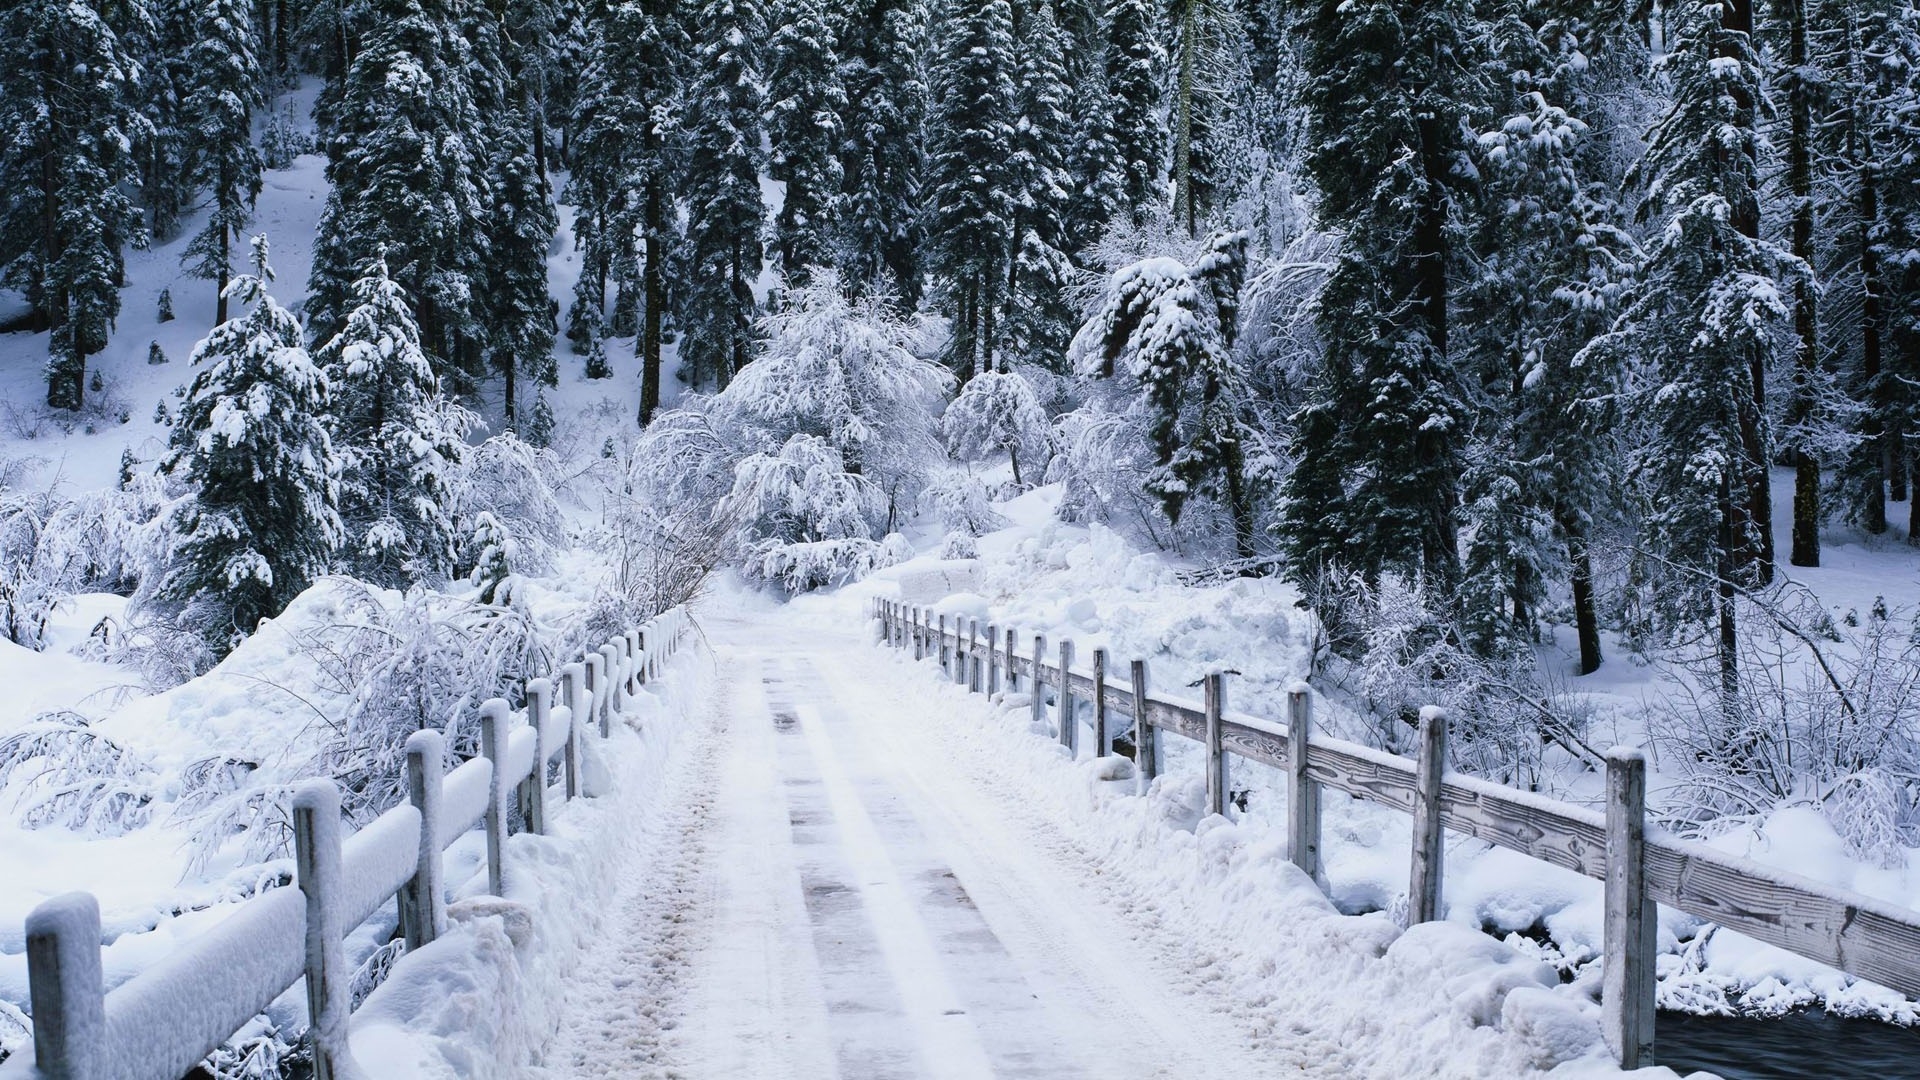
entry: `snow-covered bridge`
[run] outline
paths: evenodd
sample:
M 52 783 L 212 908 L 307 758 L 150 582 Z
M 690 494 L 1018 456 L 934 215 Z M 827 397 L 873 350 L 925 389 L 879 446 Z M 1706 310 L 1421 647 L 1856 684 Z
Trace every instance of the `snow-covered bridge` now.
M 646 752 L 667 753 L 668 735 L 629 710 L 693 627 L 678 612 L 569 666 L 557 691 L 531 686 L 525 725 L 496 709 L 487 755 L 438 779 L 430 746 L 415 747 L 414 800 L 341 844 L 322 787 L 302 795 L 300 889 L 271 890 L 161 964 L 108 992 L 101 986 L 97 917 L 82 897 L 50 902 L 30 929 L 36 1044 L 0 1071 L 1 1076 L 173 1078 L 304 979 L 317 1075 L 879 1077 L 1523 1075 L 1555 1065 L 1604 1075 L 1651 1052 L 1653 901 L 1672 904 L 1910 993 L 1920 988 L 1917 916 L 1646 831 L 1635 757 L 1616 755 L 1607 815 L 1445 773 L 1444 716 L 1428 713 L 1420 762 L 1313 737 L 1303 690 L 1285 726 L 1228 711 L 1224 675 L 1206 679 L 1201 703 L 1150 690 L 1145 663 L 1075 665 L 1071 642 L 1023 642 L 1018 632 L 876 600 L 871 623 L 763 610 L 716 614 L 698 627 L 710 650 L 678 662 L 703 668 L 670 761 L 640 790 L 612 791 L 640 805 L 602 865 L 608 901 L 576 928 L 558 978 L 524 978 L 516 994 L 418 974 L 446 923 L 437 866 L 447 840 L 480 823 L 487 835 L 488 893 L 522 871 L 503 847 L 511 818 L 543 831 L 578 811 L 557 801 L 587 788 L 578 748 L 633 722 Z M 1470 926 L 1438 921 L 1444 829 L 1469 834 L 1607 882 L 1607 977 L 1601 998 Z M 1322 787 L 1410 812 L 1415 822 L 1407 911 L 1347 916 L 1325 898 L 1318 859 Z M 395 1023 L 391 1001 L 349 1017 L 340 939 L 396 892 L 407 949 L 389 980 L 466 1004 Z M 1289 777 L 1285 829 L 1277 834 L 1228 826 L 1231 756 Z M 520 1055 L 484 1031 L 472 998 L 494 992 L 539 1018 Z

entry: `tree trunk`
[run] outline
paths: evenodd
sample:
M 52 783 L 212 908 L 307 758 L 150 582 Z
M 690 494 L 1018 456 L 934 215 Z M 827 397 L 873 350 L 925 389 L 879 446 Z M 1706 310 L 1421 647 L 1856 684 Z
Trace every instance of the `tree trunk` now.
M 1766 361 L 1758 350 L 1748 357 L 1749 397 L 1740 407 L 1737 425 L 1741 447 L 1742 521 L 1733 533 L 1738 550 L 1737 565 L 1757 585 L 1771 584 L 1774 575 L 1775 543 L 1773 535 L 1770 472 L 1772 455 L 1767 432 Z M 1723 28 L 1751 40 L 1754 26 L 1752 0 L 1727 0 L 1721 8 Z M 1736 201 L 1732 207 L 1732 225 L 1743 235 L 1757 239 L 1760 235 L 1760 211 L 1757 199 Z M 1758 171 L 1754 162 L 1746 163 L 1750 171 Z M 1723 148 L 1722 153 L 1739 152 Z M 1756 108 L 1759 103 L 1745 103 Z
M 1743 552 L 1736 536 L 1735 517 L 1739 512 L 1734 504 L 1730 487 L 1730 478 L 1723 474 L 1720 482 L 1719 511 L 1719 547 L 1715 588 L 1715 599 L 1718 628 L 1717 656 L 1720 704 L 1723 716 L 1731 723 L 1737 719 L 1739 695 L 1738 642 L 1735 605 L 1737 600 L 1735 577 Z
M 1175 194 L 1175 220 L 1185 225 L 1190 238 L 1197 236 L 1197 216 L 1191 175 L 1193 102 L 1200 0 L 1184 0 L 1180 7 L 1179 46 L 1176 97 L 1174 104 L 1175 136 L 1174 161 L 1176 189 Z
M 1883 534 L 1888 527 L 1884 427 L 1886 407 L 1881 369 L 1885 322 L 1882 299 L 1886 287 L 1874 239 L 1878 216 L 1877 181 L 1870 148 L 1859 156 L 1859 259 L 1863 278 L 1861 396 L 1867 407 L 1861 411 L 1860 432 L 1862 443 L 1858 450 L 1862 467 L 1863 500 L 1858 510 L 1861 526 L 1871 534 Z
M 640 350 L 642 384 L 638 420 L 643 428 L 650 423 L 660 405 L 663 319 L 666 304 L 664 268 L 666 223 L 660 178 L 655 174 L 648 177 L 645 195 L 645 262 L 642 272 L 644 310 Z
M 215 327 L 228 322 L 229 312 L 227 290 L 230 278 L 229 270 L 230 262 L 230 237 L 227 229 L 223 226 L 219 235 L 220 251 L 220 260 L 216 281 L 217 287 Z
M 1803 74 L 1809 59 L 1807 0 L 1783 0 L 1779 9 L 1789 25 L 1789 102 L 1788 183 L 1792 202 L 1791 241 L 1793 254 L 1811 266 L 1814 259 L 1814 229 L 1811 90 Z M 1796 566 L 1812 567 L 1820 565 L 1820 466 L 1803 438 L 1793 449 L 1795 481 L 1790 562 Z M 1812 421 L 1814 381 L 1817 376 L 1818 356 L 1817 313 L 1812 283 L 1801 277 L 1795 287 L 1795 322 L 1798 339 L 1792 420 L 1803 425 Z
M 1566 529 L 1571 572 L 1571 585 L 1580 655 L 1580 675 L 1592 674 L 1601 667 L 1603 660 L 1597 615 L 1591 555 L 1585 531 L 1577 526 Z

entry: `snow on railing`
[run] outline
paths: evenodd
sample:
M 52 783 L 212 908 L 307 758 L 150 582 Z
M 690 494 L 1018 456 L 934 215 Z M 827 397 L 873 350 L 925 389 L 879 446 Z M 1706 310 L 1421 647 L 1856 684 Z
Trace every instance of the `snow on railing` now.
M 1061 744 L 1077 752 L 1076 701 L 1090 703 L 1096 756 L 1111 752 L 1110 711 L 1131 716 L 1138 791 L 1143 793 L 1160 770 L 1159 731 L 1165 729 L 1201 742 L 1206 754 L 1206 808 L 1224 814 L 1230 753 L 1261 762 L 1288 774 L 1289 860 L 1325 887 L 1320 860 L 1320 790 L 1326 786 L 1409 813 L 1414 818 L 1408 923 L 1439 918 L 1444 855 L 1443 831 L 1453 830 L 1604 882 L 1603 1031 L 1610 1050 L 1625 1069 L 1653 1063 L 1657 905 L 1661 903 L 1910 996 L 1920 996 L 1920 913 L 1664 834 L 1645 820 L 1645 759 L 1637 749 L 1608 751 L 1605 814 L 1479 779 L 1446 772 L 1446 711 L 1431 707 L 1421 711 L 1420 756 L 1414 760 L 1312 733 L 1310 689 L 1302 682 L 1289 690 L 1287 725 L 1227 712 L 1225 675 L 1207 676 L 1203 703 L 1148 696 L 1146 661 L 1132 660 L 1126 688 L 1109 684 L 1107 652 L 1096 649 L 1090 673 L 1073 670 L 1073 642 L 1060 642 L 1058 663 L 1048 665 L 1044 637 L 1033 636 L 1030 661 L 1018 656 L 1018 631 L 959 619 L 879 598 L 873 610 L 884 642 L 936 661 L 958 683 L 987 694 L 1025 682 L 1035 725 L 1043 724 L 1050 687 Z
M 482 755 L 444 774 L 444 742 L 438 731 L 417 731 L 406 744 L 408 799 L 344 840 L 340 836 L 339 790 L 332 780 L 311 780 L 300 786 L 293 804 L 298 889 L 277 888 L 240 903 L 228 918 L 108 993 L 104 990 L 99 907 L 92 894 L 71 893 L 49 899 L 28 915 L 26 930 L 33 1042 L 0 1066 L 0 1080 L 178 1080 L 295 983 L 306 981 L 315 1080 L 355 1074 L 347 1048 L 348 989 L 353 972 L 343 961 L 343 938 L 397 895 L 401 929 L 409 952 L 445 933 L 446 915 L 441 862 L 444 849 L 479 823 L 486 828 L 489 890 L 502 895 L 509 798 L 515 798 L 530 832 L 543 833 L 548 826 L 548 770 L 557 756 L 563 760 L 562 800 L 580 795 L 580 731 L 597 726 L 601 737 L 684 642 L 692 626 L 684 609 L 676 607 L 560 669 L 558 705 L 553 682 L 542 677 L 527 683 L 524 723 L 517 726 L 505 700 L 493 698 L 482 707 Z

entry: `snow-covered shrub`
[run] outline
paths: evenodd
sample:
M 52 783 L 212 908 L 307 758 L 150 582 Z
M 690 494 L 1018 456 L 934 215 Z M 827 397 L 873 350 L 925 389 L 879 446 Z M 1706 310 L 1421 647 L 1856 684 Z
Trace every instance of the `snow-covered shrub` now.
M 981 479 L 965 469 L 944 469 L 937 474 L 922 493 L 920 506 L 934 514 L 947 531 L 973 537 L 1004 527 L 1005 520 L 992 509 L 988 491 Z
M 70 500 L 54 489 L 26 492 L 0 491 L 0 633 L 15 644 L 40 649 L 46 621 L 59 604 L 79 591 L 130 592 L 141 579 L 152 574 L 163 554 L 151 524 L 160 509 L 160 489 L 149 477 L 136 475 L 125 489 L 91 491 Z
M 537 447 L 507 431 L 466 450 L 463 458 L 448 472 L 446 508 L 457 535 L 472 536 L 481 513 L 490 513 L 514 543 L 516 569 L 523 574 L 547 573 L 567 537 L 560 499 L 565 483 L 565 466 L 554 452 Z
M 656 418 L 636 448 L 629 476 L 632 500 L 656 515 L 667 507 L 698 509 L 731 525 L 729 545 L 748 577 L 797 591 L 858 578 L 879 564 L 880 538 L 893 531 L 918 500 L 931 464 L 944 456 L 935 438 L 935 411 L 951 379 L 942 369 L 912 352 L 915 331 L 876 301 L 851 301 L 842 296 L 831 273 L 791 293 L 786 307 L 766 318 L 764 351 L 713 398 L 698 397 Z M 702 534 L 706 530 L 683 523 L 671 535 Z
M 1740 597 L 1739 644 L 1741 695 L 1736 709 L 1725 709 L 1716 694 L 1699 689 L 1718 687 L 1718 659 L 1711 642 L 1693 644 L 1694 656 L 1669 672 L 1673 690 L 1648 721 L 1664 764 L 1685 776 L 1664 808 L 1675 826 L 1710 831 L 1732 822 L 1761 819 L 1785 805 L 1805 802 L 1818 808 L 1856 857 L 1904 866 L 1907 849 L 1920 845 L 1920 626 L 1912 609 L 1890 609 L 1881 602 L 1850 624 L 1833 625 L 1817 597 L 1791 584 Z
M 954 560 L 974 559 L 978 557 L 978 548 L 976 536 L 965 532 L 955 531 L 947 534 L 943 541 L 941 552 L 941 559 Z
M 1026 376 L 1018 373 L 986 371 L 972 377 L 942 416 L 941 428 L 950 452 L 962 460 L 979 460 L 994 454 L 1007 454 L 1016 485 L 1024 486 L 1026 475 L 1040 475 L 1051 452 L 1051 424 Z M 1024 476 L 1022 462 L 1028 463 Z
M 57 827 L 104 836 L 118 836 L 147 824 L 158 789 L 158 773 L 145 759 L 89 728 L 85 718 L 73 713 L 60 713 L 38 718 L 0 742 L 0 787 L 11 791 L 22 824 L 28 828 Z

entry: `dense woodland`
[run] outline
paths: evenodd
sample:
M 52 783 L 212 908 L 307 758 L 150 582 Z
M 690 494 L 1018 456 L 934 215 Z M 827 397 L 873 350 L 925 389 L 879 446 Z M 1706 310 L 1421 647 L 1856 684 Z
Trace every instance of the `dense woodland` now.
M 1697 662 L 1725 754 L 1749 753 L 1751 624 L 1812 642 L 1833 631 L 1777 587 L 1782 565 L 1817 566 L 1823 529 L 1909 539 L 1920 418 L 1920 12 L 1906 0 L 1683 0 L 1664 6 L 1559 0 L 705 0 L 14 0 L 0 16 L 0 264 L 47 339 L 46 406 L 82 408 L 93 357 L 115 331 L 125 251 L 194 225 L 189 267 L 228 315 L 199 348 L 168 456 L 127 481 L 167 536 L 153 567 L 119 573 L 155 609 L 198 613 L 218 652 L 324 572 L 343 571 L 384 586 L 441 583 L 499 550 L 460 506 L 485 390 L 493 424 L 536 449 L 552 437 L 559 381 L 609 377 L 608 347 L 633 348 L 642 374 L 627 480 L 636 532 L 671 547 L 723 547 L 747 574 L 795 591 L 840 582 L 893 558 L 910 517 L 937 514 L 957 554 L 993 523 L 992 497 L 1061 482 L 1061 510 L 1227 573 L 1284 574 L 1300 585 L 1339 659 L 1491 687 L 1531 686 L 1533 649 L 1556 624 L 1576 636 L 1582 673 L 1603 664 L 1603 643 Z M 269 248 L 248 231 L 263 172 L 311 149 L 325 154 L 329 191 L 304 304 L 275 302 Z M 302 146 L 275 105 L 299 78 L 319 77 L 318 147 Z M 566 207 L 581 273 L 566 303 L 549 300 L 549 256 Z M 1771 470 L 1792 469 L 1792 507 L 1773 507 Z M 663 411 L 663 378 L 698 392 Z M 1775 551 L 1774 517 L 1791 517 L 1791 548 Z M 1849 712 L 1872 707 L 1829 672 Z

